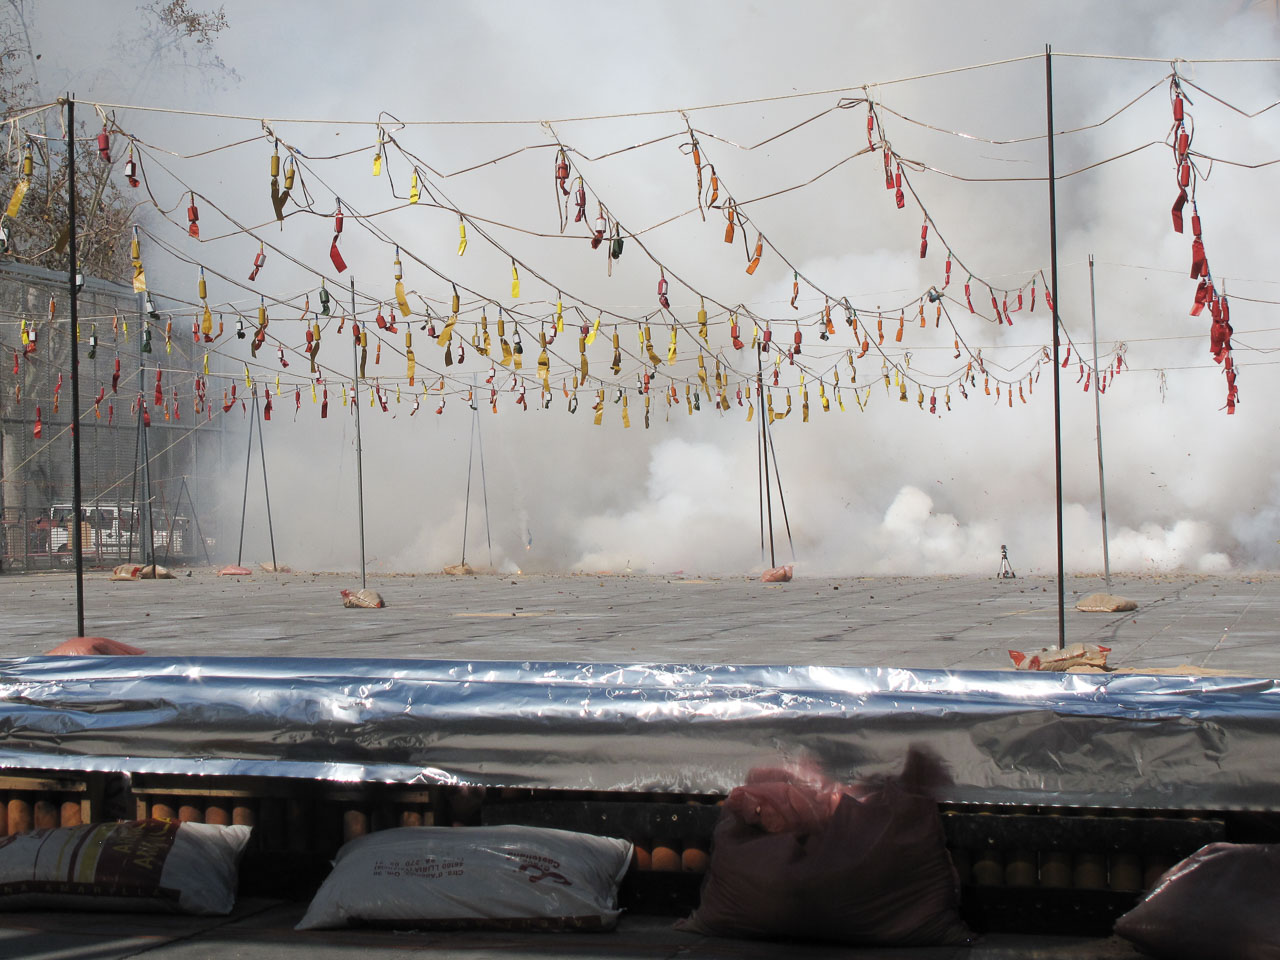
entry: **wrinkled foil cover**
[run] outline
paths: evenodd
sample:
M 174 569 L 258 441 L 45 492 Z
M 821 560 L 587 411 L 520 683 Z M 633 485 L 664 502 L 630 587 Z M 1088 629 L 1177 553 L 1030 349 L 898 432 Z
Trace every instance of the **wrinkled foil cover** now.
M 1275 680 L 1134 675 L 1087 675 L 862 668 L 264 658 L 61 657 L 0 660 L 0 768 L 251 776 L 676 793 L 722 793 L 741 783 L 752 766 L 812 759 L 841 781 L 897 770 L 910 743 L 926 744 L 946 760 L 955 782 L 941 796 L 949 801 L 1172 809 L 1280 808 L 1280 691 Z

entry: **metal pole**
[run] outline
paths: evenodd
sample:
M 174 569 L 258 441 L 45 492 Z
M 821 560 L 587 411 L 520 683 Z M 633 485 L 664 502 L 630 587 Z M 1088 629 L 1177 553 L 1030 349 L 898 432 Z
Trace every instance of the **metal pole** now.
M 478 417 L 478 408 L 472 407 L 473 414 L 469 439 L 469 446 L 468 467 L 464 508 L 464 525 L 461 556 L 461 562 L 465 567 L 465 559 L 469 518 L 469 507 L 475 440 L 476 421 Z M 475 376 L 473 373 L 473 390 L 472 395 L 474 400 Z
M 1095 419 L 1099 480 L 1102 535 L 1104 562 L 1104 574 L 1107 593 L 1111 593 L 1111 585 L 1104 470 L 1103 447 L 1100 422 L 1100 405 L 1099 388 L 1101 381 L 1101 372 L 1099 368 L 1096 317 L 1096 303 L 1094 279 L 1094 257 L 1091 253 L 1088 258 L 1090 281 L 1090 293 L 1093 348 Z
M 1055 445 L 1058 624 L 1058 649 L 1065 649 L 1065 591 L 1064 574 L 1062 449 L 1059 351 L 1060 350 L 1057 251 L 1055 169 L 1051 59 L 1051 45 L 1046 44 L 1046 83 L 1049 203 L 1052 316 L 1053 326 L 1054 437 Z
M 475 422 L 477 442 L 479 452 L 482 486 L 482 494 L 485 513 L 486 537 L 488 556 L 488 564 L 491 570 L 493 569 L 490 518 L 487 496 L 487 480 L 485 470 L 481 420 L 477 412 L 477 418 Z
M 141 513 L 139 507 L 138 495 L 142 426 L 142 419 L 139 415 L 135 429 L 135 461 L 131 486 L 130 501 L 132 515 L 129 526 L 129 547 L 126 562 L 132 562 L 134 545 L 136 540 L 140 559 L 142 559 L 141 535 L 142 529 Z M 136 536 L 134 531 L 135 525 L 137 529 Z
M 263 422 L 259 420 L 257 432 L 258 434 L 260 457 L 264 486 L 264 496 L 268 525 L 269 539 L 271 550 L 273 573 L 278 573 L 269 495 L 269 490 L 265 460 L 265 455 L 263 435 Z M 255 388 L 254 393 L 254 415 L 256 420 L 260 415 L 260 411 Z
M 151 507 L 151 492 L 149 468 L 149 438 L 144 416 L 145 396 L 144 356 L 142 348 L 145 343 L 148 319 L 145 308 L 145 293 L 139 293 L 139 364 L 138 381 L 139 387 L 138 420 L 141 472 L 141 511 L 139 531 L 142 538 L 139 546 L 140 560 L 145 564 L 155 565 L 154 530 L 154 520 Z
M 360 374 L 357 338 L 353 338 L 353 390 L 352 401 L 354 405 L 356 428 L 357 475 L 358 495 L 358 508 L 362 590 L 367 587 L 365 541 L 362 463 L 362 444 L 360 412 L 358 398 L 358 387 Z M 352 322 L 357 323 L 355 283 L 352 276 L 350 282 Z
M 246 464 L 242 503 L 242 516 L 240 528 L 239 547 L 237 557 L 237 566 L 242 566 L 243 541 L 247 508 L 247 499 L 249 475 L 252 451 L 252 444 L 255 416 L 250 418 L 246 454 Z M 257 399 L 255 393 L 254 397 L 255 411 Z
M 72 539 L 76 573 L 76 598 L 77 636 L 85 635 L 82 530 L 81 516 L 82 506 L 81 453 L 79 418 L 80 407 L 78 367 L 78 306 L 76 196 L 75 176 L 76 166 L 74 131 L 74 99 L 68 92 L 67 101 L 67 131 L 66 135 L 68 178 L 68 209 L 70 313 L 70 358 L 72 407 L 71 422 L 73 472 L 73 503 L 74 523 Z
M 756 433 L 757 447 L 757 472 L 759 525 L 761 558 L 763 562 L 765 551 L 765 535 L 763 471 L 763 437 L 761 433 Z
M 768 451 L 773 463 L 775 481 L 779 491 L 780 503 L 784 519 L 784 523 L 788 536 L 789 546 L 793 562 L 795 561 L 794 543 L 789 524 L 789 518 L 776 457 L 776 446 L 772 441 L 771 431 L 768 431 Z
M 763 458 L 765 500 L 767 509 L 770 568 L 776 567 L 776 563 L 772 517 L 771 492 L 769 474 L 769 459 L 767 455 L 768 440 L 767 435 L 767 410 L 763 391 L 762 364 L 759 353 L 757 351 L 758 369 L 757 381 L 758 393 L 758 403 L 761 416 L 761 428 L 762 442 L 767 454 Z

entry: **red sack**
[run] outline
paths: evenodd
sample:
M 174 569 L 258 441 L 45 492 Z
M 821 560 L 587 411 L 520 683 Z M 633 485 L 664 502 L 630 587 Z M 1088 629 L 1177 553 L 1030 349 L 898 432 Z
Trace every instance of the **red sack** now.
M 1280 957 L 1280 915 L 1274 907 L 1280 891 L 1280 845 L 1210 843 L 1166 872 L 1139 905 L 1116 921 L 1115 932 L 1151 956 L 1170 959 L 1215 957 L 1224 960 L 1258 960 Z
M 936 945 L 969 943 L 974 937 L 958 916 L 959 884 L 947 851 L 933 790 L 945 776 L 937 759 L 913 748 L 900 776 L 873 779 L 852 787 L 839 785 L 819 789 L 799 778 L 757 780 L 735 791 L 739 799 L 727 803 L 714 835 L 711 861 L 699 908 L 678 927 L 704 935 L 744 938 L 791 938 L 859 945 Z M 739 813 L 750 796 L 763 801 L 758 812 L 763 822 L 814 824 L 810 827 L 771 832 L 745 821 Z M 828 815 L 820 814 L 825 800 L 835 802 Z M 752 778 L 770 775 L 762 770 Z
M 146 651 L 124 643 L 101 637 L 74 637 L 47 651 L 45 655 L 54 656 L 142 655 Z

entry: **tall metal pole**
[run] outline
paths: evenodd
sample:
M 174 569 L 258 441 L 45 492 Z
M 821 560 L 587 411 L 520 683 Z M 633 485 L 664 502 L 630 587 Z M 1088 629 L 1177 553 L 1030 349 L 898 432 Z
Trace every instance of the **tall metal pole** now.
M 1046 44 L 1046 83 L 1050 245 L 1053 340 L 1054 426 L 1055 456 L 1057 557 L 1058 628 L 1058 649 L 1065 648 L 1065 589 L 1064 576 L 1062 446 L 1059 349 L 1060 350 L 1057 252 L 1055 171 L 1051 45 Z
M 465 501 L 464 502 L 464 524 L 461 555 L 461 563 L 465 566 L 466 549 L 469 518 L 469 510 L 472 470 L 474 455 L 476 426 L 478 417 L 478 408 L 472 404 L 471 411 L 473 415 L 469 437 L 469 451 Z M 473 385 L 472 394 L 474 403 L 474 396 L 476 377 L 473 373 Z
M 256 391 L 253 397 L 254 415 L 250 417 L 247 441 L 245 474 L 242 503 L 242 516 L 240 528 L 239 543 L 237 558 L 237 566 L 242 566 L 244 532 L 247 513 L 247 499 L 253 444 L 253 435 L 256 418 L 257 406 Z
M 1096 320 L 1096 303 L 1094 279 L 1094 256 L 1090 253 L 1088 262 L 1089 266 L 1091 313 L 1093 348 L 1095 419 L 1099 480 L 1103 551 L 1104 559 L 1104 573 L 1107 593 L 1111 593 L 1111 585 L 1104 470 L 1103 446 L 1100 422 L 1100 406 L 1099 387 L 1101 383 L 1101 374 L 1098 357 L 1098 344 Z
M 254 417 L 259 420 L 257 429 L 261 464 L 264 486 L 264 498 L 267 518 L 273 570 L 274 573 L 278 573 L 278 563 L 274 543 L 274 536 L 269 495 L 269 487 L 267 479 L 263 433 L 263 421 L 259 418 L 261 414 L 255 388 L 254 393 Z
M 75 147 L 74 98 L 69 92 L 67 98 L 67 130 L 66 137 L 68 176 L 68 208 L 70 321 L 71 419 L 73 474 L 73 509 L 74 521 L 72 539 L 76 573 L 76 598 L 77 636 L 85 636 L 83 571 L 81 450 L 79 422 L 80 407 L 78 365 L 78 305 L 76 195 L 75 176 L 76 166 Z
M 779 498 L 784 520 L 784 525 L 788 535 L 789 546 L 793 562 L 795 561 L 794 543 L 789 524 L 789 518 L 785 502 L 785 497 L 776 456 L 776 446 L 772 440 L 771 431 L 768 431 L 768 454 L 772 459 L 774 470 L 774 478 L 779 491 Z
M 146 293 L 139 293 L 139 363 L 138 380 L 139 398 L 137 415 L 139 436 L 139 451 L 141 470 L 141 503 L 139 532 L 142 537 L 140 545 L 140 560 L 145 564 L 155 565 L 154 532 L 154 520 L 151 507 L 151 493 L 149 467 L 149 443 L 145 412 L 145 382 L 144 357 L 148 320 L 145 304 Z
M 480 463 L 483 502 L 485 514 L 486 535 L 488 564 L 491 571 L 493 567 L 492 560 L 492 546 L 490 522 L 490 516 L 487 498 L 487 484 L 483 448 L 482 425 L 478 412 L 475 422 L 476 437 Z
M 353 337 L 353 388 L 352 401 L 354 405 L 356 432 L 358 507 L 361 568 L 361 589 L 367 588 L 365 542 L 362 460 L 362 444 L 360 412 L 358 398 L 358 386 L 360 377 L 359 362 L 359 346 L 357 339 Z M 352 320 L 354 325 L 357 321 L 356 306 L 355 278 L 351 276 L 350 284 Z
M 767 421 L 767 412 L 763 389 L 762 360 L 758 349 L 757 353 L 758 369 L 757 379 L 758 397 L 758 404 L 761 417 L 761 429 L 762 445 L 765 452 L 763 458 L 765 500 L 767 509 L 770 567 L 777 567 L 776 561 L 772 517 L 771 492 L 769 473 Z

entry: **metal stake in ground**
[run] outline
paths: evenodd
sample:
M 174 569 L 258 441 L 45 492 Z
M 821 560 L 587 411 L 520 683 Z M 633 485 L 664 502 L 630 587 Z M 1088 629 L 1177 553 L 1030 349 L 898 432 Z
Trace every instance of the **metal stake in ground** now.
M 69 92 L 66 101 L 67 114 L 66 141 L 68 174 L 68 239 L 70 303 L 70 355 L 72 408 L 70 419 L 71 423 L 73 474 L 73 531 L 72 538 L 76 575 L 76 598 L 77 636 L 85 636 L 83 571 L 81 457 L 79 421 L 80 408 L 78 366 L 78 282 L 75 177 L 76 164 L 75 149 L 74 99 Z
M 1101 372 L 1099 367 L 1096 316 L 1096 302 L 1094 280 L 1094 256 L 1090 253 L 1088 261 L 1089 267 L 1091 314 L 1093 345 L 1095 420 L 1100 494 L 1100 503 L 1105 582 L 1108 595 L 1112 592 L 1109 559 L 1109 549 L 1105 492 L 1103 449 L 1100 421 L 1100 406 L 1099 387 L 1101 383 Z
M 1048 171 L 1051 277 L 1053 339 L 1054 427 L 1056 495 L 1058 627 L 1058 649 L 1065 648 L 1065 599 L 1063 533 L 1063 496 L 1060 380 L 1059 296 L 1057 258 L 1055 170 L 1051 57 L 1051 45 L 1047 44 L 1045 57 L 1046 79 Z
M 361 574 L 361 589 L 367 589 L 364 517 L 362 459 L 362 441 L 360 412 L 358 398 L 358 387 L 360 375 L 358 349 L 358 344 L 353 336 L 353 399 L 356 430 L 357 474 L 357 488 Z M 351 276 L 350 283 L 352 322 L 357 323 L 355 281 Z

